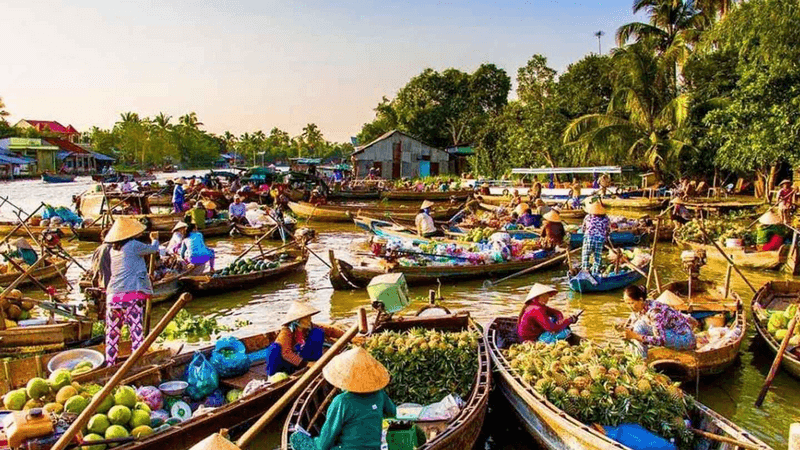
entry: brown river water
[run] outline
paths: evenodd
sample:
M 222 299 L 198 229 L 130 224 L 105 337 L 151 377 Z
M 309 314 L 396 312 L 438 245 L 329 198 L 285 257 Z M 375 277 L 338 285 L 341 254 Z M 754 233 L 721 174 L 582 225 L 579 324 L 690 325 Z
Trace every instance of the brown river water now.
M 685 387 L 693 395 L 696 387 L 699 400 L 754 434 L 775 448 L 786 448 L 789 424 L 800 420 L 800 381 L 782 372 L 778 374 L 762 408 L 754 408 L 754 403 L 774 356 L 755 336 L 752 320 L 737 363 L 723 374 Z M 333 291 L 328 280 L 328 267 L 312 255 L 305 270 L 272 284 L 250 288 L 228 294 L 196 299 L 186 307 L 191 313 L 214 317 L 222 324 L 232 326 L 238 320 L 248 320 L 252 324 L 233 333 L 240 336 L 275 328 L 278 324 L 277 311 L 284 311 L 294 299 L 308 301 L 321 311 L 315 321 L 344 324 L 353 320 L 357 307 L 370 305 L 366 291 Z M 628 317 L 629 311 L 621 301 L 621 292 L 582 295 L 568 290 L 564 268 L 519 277 L 489 289 L 483 288 L 482 279 L 441 285 L 442 304 L 453 310 L 465 309 L 484 324 L 496 316 L 517 314 L 529 286 L 536 281 L 558 286 L 560 293 L 550 304 L 566 312 L 586 310 L 578 324 L 572 326 L 579 334 L 602 341 L 618 341 L 620 336 L 612 325 Z M 56 185 L 34 180 L 0 184 L 0 196 L 29 212 L 43 202 L 53 205 L 70 205 L 72 196 L 86 190 L 92 182 L 88 177 L 81 177 L 74 183 Z M 513 412 L 500 396 L 494 396 L 482 435 L 476 448 L 512 450 L 534 449 L 539 448 L 517 421 Z M 352 259 L 358 245 L 369 237 L 351 224 L 314 223 L 310 226 L 317 230 L 318 238 L 310 249 L 326 259 L 329 248 L 345 260 Z M 678 247 L 668 244 L 659 244 L 656 264 L 662 283 L 686 278 L 680 266 Z M 217 250 L 218 267 L 223 267 L 251 242 L 248 238 L 210 240 L 209 245 Z M 278 447 L 282 421 L 275 421 L 253 447 L 266 450 Z M 85 267 L 95 244 L 70 241 L 64 245 Z M 744 271 L 750 282 L 757 287 L 769 280 L 787 278 L 783 273 Z M 701 277 L 722 282 L 725 276 L 725 266 L 712 261 L 701 270 Z M 746 284 L 733 273 L 732 286 L 748 306 L 752 295 Z M 431 287 L 411 288 L 412 297 L 424 298 Z M 0 218 L 14 218 L 13 211 L 7 204 L 0 207 Z M 81 270 L 73 264 L 67 276 L 77 281 Z M 155 314 L 164 314 L 167 306 L 158 306 Z M 421 304 L 411 304 L 408 310 L 415 311 Z

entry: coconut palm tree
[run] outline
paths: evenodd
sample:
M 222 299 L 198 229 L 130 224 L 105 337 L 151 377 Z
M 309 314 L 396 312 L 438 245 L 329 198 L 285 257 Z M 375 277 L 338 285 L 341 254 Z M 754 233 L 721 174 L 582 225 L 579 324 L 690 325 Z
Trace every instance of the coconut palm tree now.
M 199 129 L 199 126 L 204 124 L 201 122 L 199 122 L 196 112 L 191 112 L 179 118 L 179 123 L 185 127 L 191 129 Z
M 635 44 L 613 51 L 615 66 L 625 68 L 615 81 L 616 87 L 606 113 L 585 115 L 572 121 L 564 132 L 564 143 L 575 148 L 583 159 L 606 163 L 622 158 L 635 160 L 647 165 L 658 175 L 690 145 L 681 139 L 681 132 L 687 119 L 689 99 L 685 94 L 678 95 L 670 69 L 670 63 L 640 44 Z
M 162 112 L 155 116 L 152 122 L 161 130 L 166 130 L 171 127 L 170 123 L 172 116 L 166 114 Z
M 0 122 L 6 123 L 6 117 L 10 115 L 5 109 L 6 106 L 3 101 L 1 97 L 0 98 Z
M 140 123 L 141 121 L 140 117 L 139 117 L 138 113 L 132 112 L 125 112 L 120 114 L 120 122 L 118 122 L 123 124 L 134 123 Z

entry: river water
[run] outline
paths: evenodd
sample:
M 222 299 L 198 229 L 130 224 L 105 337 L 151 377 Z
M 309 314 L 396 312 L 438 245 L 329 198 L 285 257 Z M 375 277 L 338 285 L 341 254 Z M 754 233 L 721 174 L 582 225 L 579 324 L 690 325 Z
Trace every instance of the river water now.
M 783 372 L 778 374 L 762 408 L 757 410 L 753 405 L 774 356 L 754 335 L 753 321 L 749 318 L 748 336 L 742 346 L 739 361 L 722 375 L 702 381 L 697 388 L 699 400 L 776 448 L 786 448 L 789 425 L 800 419 L 800 382 Z M 365 291 L 333 292 L 327 277 L 329 268 L 312 255 L 304 271 L 268 285 L 250 288 L 228 294 L 196 299 L 186 307 L 192 313 L 215 317 L 222 324 L 232 326 L 238 320 L 248 320 L 252 324 L 233 332 L 240 336 L 275 328 L 280 324 L 276 312 L 286 310 L 291 302 L 298 299 L 308 301 L 322 312 L 314 320 L 344 324 L 352 320 L 358 307 L 370 305 Z M 581 319 L 574 327 L 579 334 L 599 340 L 619 340 L 613 324 L 628 317 L 629 311 L 621 301 L 621 292 L 579 295 L 568 290 L 564 269 L 562 268 L 515 279 L 485 290 L 480 279 L 441 286 L 442 304 L 452 310 L 465 309 L 483 323 L 496 316 L 517 314 L 529 286 L 535 282 L 554 284 L 561 291 L 550 304 L 565 312 L 586 310 Z M 46 184 L 39 180 L 0 183 L 0 195 L 29 213 L 42 202 L 54 205 L 69 205 L 73 195 L 83 192 L 92 184 L 90 179 L 81 176 L 75 183 Z M 508 405 L 495 395 L 478 448 L 519 450 L 539 448 L 520 427 Z M 309 225 L 318 231 L 318 240 L 309 247 L 318 255 L 325 259 L 330 248 L 345 260 L 351 259 L 368 236 L 353 225 L 317 223 Z M 684 279 L 676 246 L 660 243 L 656 263 L 662 283 Z M 222 267 L 251 242 L 248 238 L 210 240 L 209 245 L 215 248 L 219 259 L 218 267 Z M 255 448 L 272 449 L 279 445 L 280 423 L 274 423 L 262 436 Z M 85 266 L 95 244 L 72 241 L 64 246 Z M 784 273 L 744 271 L 750 282 L 757 287 L 769 280 L 788 278 Z M 702 269 L 701 278 L 723 281 L 726 267 L 711 261 Z M 734 274 L 731 287 L 749 304 L 752 295 L 746 284 Z M 411 288 L 412 297 L 424 299 L 430 287 Z M 13 209 L 4 204 L 0 209 L 0 218 L 14 218 Z M 67 275 L 76 281 L 81 270 L 73 265 Z M 167 309 L 161 305 L 155 312 L 162 313 Z M 695 385 L 685 387 L 694 395 Z M 420 303 L 409 306 L 410 311 L 416 310 Z M 182 172 L 183 177 L 201 172 Z

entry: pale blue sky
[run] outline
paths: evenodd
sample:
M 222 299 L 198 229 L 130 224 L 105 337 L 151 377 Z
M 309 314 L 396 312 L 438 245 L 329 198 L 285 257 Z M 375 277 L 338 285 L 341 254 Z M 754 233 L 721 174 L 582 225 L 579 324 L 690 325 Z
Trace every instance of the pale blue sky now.
M 278 126 L 295 136 L 307 122 L 317 123 L 328 140 L 345 141 L 375 116 L 373 109 L 384 95 L 391 97 L 412 77 L 428 66 L 438 70 L 454 67 L 471 72 L 482 63 L 494 63 L 515 78 L 517 69 L 536 53 L 544 54 L 558 71 L 598 48 L 593 32 L 604 29 L 603 52 L 611 48 L 616 27 L 633 19 L 630 0 L 590 1 L 513 1 L 479 2 L 457 1 L 305 2 L 160 0 L 156 1 L 38 0 L 32 1 L 0 0 L 0 43 L 4 59 L 0 67 L 0 93 L 14 121 L 21 119 L 54 119 L 86 131 L 92 124 L 110 128 L 124 110 L 151 116 L 161 111 L 176 117 L 195 110 L 208 131 L 240 133 Z

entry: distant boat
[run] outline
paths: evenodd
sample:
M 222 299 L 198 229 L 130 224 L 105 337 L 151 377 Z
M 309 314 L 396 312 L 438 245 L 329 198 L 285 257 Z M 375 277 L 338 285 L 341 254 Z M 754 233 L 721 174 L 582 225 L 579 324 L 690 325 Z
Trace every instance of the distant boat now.
M 74 182 L 77 175 L 59 174 L 48 174 L 44 173 L 46 174 L 42 174 L 42 180 L 47 183 L 65 183 Z

